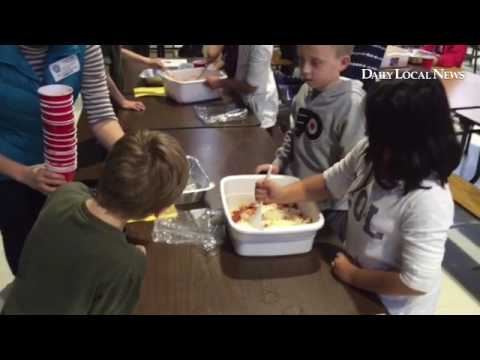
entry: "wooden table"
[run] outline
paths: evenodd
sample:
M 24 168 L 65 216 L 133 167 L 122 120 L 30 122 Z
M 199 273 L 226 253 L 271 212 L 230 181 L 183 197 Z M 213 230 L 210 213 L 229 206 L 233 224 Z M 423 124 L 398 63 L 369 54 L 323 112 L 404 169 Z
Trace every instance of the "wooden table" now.
M 312 252 L 303 255 L 268 258 L 255 258 L 241 257 L 235 254 L 228 241 L 220 250 L 218 254 L 213 256 L 207 254 L 198 247 L 185 245 L 176 246 L 155 243 L 148 247 L 148 264 L 139 302 L 135 314 L 157 314 L 204 315 L 213 314 L 254 315 L 258 314 L 273 315 L 328 314 L 377 314 L 386 312 L 376 298 L 370 295 L 345 286 L 333 278 L 329 264 L 338 250 L 335 246 L 327 244 L 315 246 Z
M 464 72 L 466 78 L 462 79 L 443 79 L 442 82 L 444 84 L 450 105 L 452 110 L 473 108 L 480 107 L 480 75 L 464 71 L 463 69 L 457 68 L 451 68 L 449 69 L 444 69 L 453 72 Z M 407 49 L 400 48 L 396 46 L 388 46 L 385 55 L 387 56 L 392 53 L 404 53 L 410 51 Z M 435 69 L 441 70 L 443 69 L 436 66 Z
M 215 105 L 230 104 L 233 100 L 229 97 L 225 96 L 221 99 L 197 104 L 185 105 L 179 104 L 169 98 L 163 97 L 144 97 L 137 99 L 145 104 L 146 108 L 144 112 L 125 111 L 125 110 L 119 112 L 119 116 L 122 121 L 122 126 L 127 129 L 132 130 L 147 128 L 160 130 L 177 129 L 208 128 L 235 127 L 257 127 L 261 124 L 251 110 L 246 119 L 224 123 L 207 124 L 198 118 L 194 110 L 194 105 L 204 105 L 211 106 Z
M 442 81 L 445 87 L 451 109 L 456 110 L 474 108 L 480 108 L 480 75 L 464 71 L 465 77 L 464 79 L 451 79 Z M 460 69 L 456 69 L 449 69 L 455 71 L 463 71 Z
M 454 198 L 455 202 L 461 206 L 468 211 L 477 218 L 480 219 L 480 190 L 470 183 L 465 180 L 461 177 L 457 175 L 452 175 L 449 179 L 449 183 L 453 198 Z
M 464 132 L 462 139 L 462 150 L 466 142 L 469 142 L 468 138 L 474 133 L 480 133 L 480 130 L 474 130 L 474 126 L 480 126 L 480 107 L 475 109 L 470 109 L 458 110 L 454 112 L 459 116 L 460 120 L 463 124 Z M 480 153 L 478 159 L 475 173 L 473 177 L 470 181 L 472 183 L 476 183 L 480 178 Z

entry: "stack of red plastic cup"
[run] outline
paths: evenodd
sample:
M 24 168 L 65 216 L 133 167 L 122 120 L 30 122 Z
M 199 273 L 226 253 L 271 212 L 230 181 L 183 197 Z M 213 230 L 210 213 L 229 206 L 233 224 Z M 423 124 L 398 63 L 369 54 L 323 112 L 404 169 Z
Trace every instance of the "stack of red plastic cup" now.
M 44 155 L 46 166 L 49 171 L 63 175 L 66 181 L 70 182 L 73 181 L 77 167 L 77 138 L 74 113 L 73 101 L 73 88 L 63 85 L 48 85 L 39 88 L 38 91 L 40 97 L 41 113 L 43 128 Z

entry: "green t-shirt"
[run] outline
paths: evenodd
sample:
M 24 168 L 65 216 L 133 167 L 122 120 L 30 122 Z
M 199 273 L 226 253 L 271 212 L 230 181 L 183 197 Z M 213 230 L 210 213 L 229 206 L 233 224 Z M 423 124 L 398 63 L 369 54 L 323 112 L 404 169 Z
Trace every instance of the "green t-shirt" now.
M 146 257 L 134 246 L 128 243 L 124 233 L 99 219 L 89 212 L 85 203 L 91 195 L 87 187 L 80 183 L 71 183 L 59 189 L 49 197 L 26 241 L 20 260 L 19 270 L 3 310 L 4 314 L 127 314 L 132 312 L 138 300 L 141 286 L 146 267 Z

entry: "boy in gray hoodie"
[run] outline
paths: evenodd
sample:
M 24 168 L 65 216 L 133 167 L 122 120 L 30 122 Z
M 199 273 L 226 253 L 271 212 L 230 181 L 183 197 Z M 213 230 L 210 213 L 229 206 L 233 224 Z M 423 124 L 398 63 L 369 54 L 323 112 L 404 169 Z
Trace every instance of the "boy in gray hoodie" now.
M 282 146 L 277 150 L 273 165 L 272 173 L 283 173 L 292 175 L 303 179 L 315 174 L 321 173 L 342 159 L 359 141 L 365 137 L 365 119 L 363 107 L 364 92 L 362 82 L 341 77 L 340 73 L 348 67 L 353 49 L 353 45 L 299 45 L 298 50 L 301 72 L 305 83 L 299 91 L 293 102 L 292 115 L 295 122 L 295 127 L 287 132 Z M 328 225 L 343 239 L 345 230 L 348 204 L 345 199 L 338 201 L 330 201 L 319 204 Z M 261 173 L 268 169 L 269 164 L 262 164 L 257 167 L 256 172 Z

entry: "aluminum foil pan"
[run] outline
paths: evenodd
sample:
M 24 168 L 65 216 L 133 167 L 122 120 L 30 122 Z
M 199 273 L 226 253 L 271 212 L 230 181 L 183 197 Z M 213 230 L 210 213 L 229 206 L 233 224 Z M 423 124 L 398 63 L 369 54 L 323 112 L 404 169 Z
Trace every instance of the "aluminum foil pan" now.
M 206 192 L 211 190 L 215 187 L 215 183 L 211 182 L 208 176 L 198 160 L 194 157 L 187 155 L 187 159 L 189 163 L 189 179 L 186 187 L 182 195 L 176 203 L 176 205 L 184 205 L 196 203 L 202 201 Z

